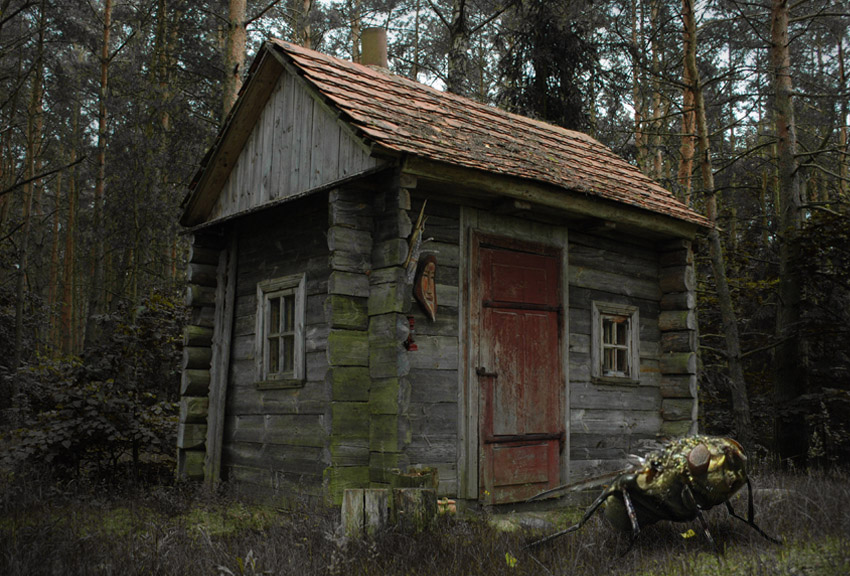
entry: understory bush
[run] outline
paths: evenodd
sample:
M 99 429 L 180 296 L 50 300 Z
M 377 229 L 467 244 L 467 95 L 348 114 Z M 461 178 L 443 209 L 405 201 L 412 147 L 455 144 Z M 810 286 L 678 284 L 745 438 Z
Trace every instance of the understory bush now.
M 83 477 L 119 479 L 129 473 L 133 478 L 157 476 L 171 480 L 176 433 L 179 378 L 181 307 L 175 298 L 155 293 L 134 309 L 123 308 L 100 319 L 101 337 L 98 345 L 89 347 L 84 357 L 43 356 L 35 363 L 17 370 L 15 387 L 19 392 L 0 437 L 0 465 L 6 474 L 47 473 L 58 479 L 79 479 Z

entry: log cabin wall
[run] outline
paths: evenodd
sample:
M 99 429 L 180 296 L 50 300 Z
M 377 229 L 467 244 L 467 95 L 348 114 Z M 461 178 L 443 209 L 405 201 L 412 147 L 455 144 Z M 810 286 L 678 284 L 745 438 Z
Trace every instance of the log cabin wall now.
M 409 382 L 409 404 L 410 440 L 404 451 L 411 467 L 434 468 L 438 470 L 440 495 L 456 496 L 458 488 L 459 373 L 460 239 L 460 207 L 431 200 L 427 202 L 426 210 L 425 239 L 431 239 L 422 245 L 422 257 L 432 253 L 437 258 L 436 283 L 438 309 L 435 321 L 429 319 L 418 304 L 413 303 L 410 312 L 415 324 L 414 338 L 417 350 L 407 353 L 410 365 Z M 415 221 L 421 211 L 423 199 L 414 197 L 409 217 Z
M 648 241 L 626 237 L 614 238 L 595 235 L 572 228 L 569 235 L 569 312 L 570 332 L 569 355 L 570 407 L 570 481 L 593 474 L 620 467 L 628 454 L 637 452 L 643 440 L 655 440 L 662 428 L 660 381 L 660 335 L 659 324 L 661 290 L 659 283 L 659 261 L 657 249 Z M 592 302 L 617 304 L 637 307 L 639 318 L 640 369 L 637 382 L 620 384 L 600 381 L 592 375 L 591 362 Z
M 327 449 L 330 424 L 330 393 L 326 385 L 328 333 L 324 307 L 328 293 L 327 194 L 317 194 L 238 221 L 239 252 L 235 288 L 235 315 L 233 322 L 221 461 L 223 479 L 239 482 L 248 489 L 273 490 L 294 495 L 322 496 L 323 472 L 330 460 Z M 258 306 L 257 284 L 265 280 L 296 274 L 305 274 L 304 302 L 305 336 L 304 356 L 305 372 L 301 385 L 259 383 L 255 350 Z

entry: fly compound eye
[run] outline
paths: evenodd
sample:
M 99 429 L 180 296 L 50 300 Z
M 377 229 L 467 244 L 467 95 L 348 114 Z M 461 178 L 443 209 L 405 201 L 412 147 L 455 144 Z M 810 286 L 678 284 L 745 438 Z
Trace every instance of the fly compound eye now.
M 705 444 L 700 443 L 689 452 L 687 457 L 688 467 L 692 475 L 702 475 L 708 470 L 711 458 L 711 453 Z

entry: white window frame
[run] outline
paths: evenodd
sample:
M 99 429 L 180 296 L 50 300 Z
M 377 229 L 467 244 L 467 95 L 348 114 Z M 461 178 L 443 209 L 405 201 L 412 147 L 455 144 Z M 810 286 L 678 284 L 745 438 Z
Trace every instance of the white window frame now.
M 257 284 L 257 296 L 255 356 L 258 383 L 259 387 L 289 387 L 302 385 L 306 376 L 305 347 L 305 274 L 301 273 L 262 281 Z M 271 328 L 269 321 L 272 300 L 286 296 L 295 296 L 293 331 L 294 338 L 293 349 L 293 367 L 291 371 L 269 373 L 269 351 L 268 342 Z
M 636 306 L 593 301 L 592 306 L 591 341 L 591 374 L 593 381 L 603 383 L 639 383 L 640 370 L 639 311 Z M 609 343 L 604 342 L 604 322 L 614 317 L 621 321 L 624 316 L 628 320 L 625 342 Z M 604 362 L 606 348 L 626 351 L 628 368 L 628 373 L 622 372 L 605 371 Z

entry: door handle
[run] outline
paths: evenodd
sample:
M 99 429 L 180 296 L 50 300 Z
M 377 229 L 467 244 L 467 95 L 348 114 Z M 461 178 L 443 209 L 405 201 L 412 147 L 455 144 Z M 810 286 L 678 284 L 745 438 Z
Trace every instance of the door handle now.
M 484 377 L 497 378 L 498 374 L 494 372 L 488 372 L 485 367 L 480 366 L 476 368 L 476 374 L 480 377 Z

